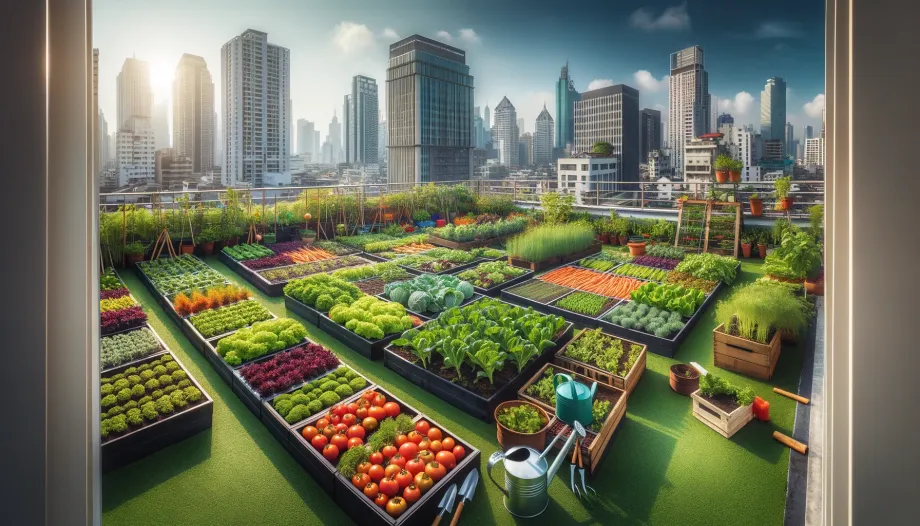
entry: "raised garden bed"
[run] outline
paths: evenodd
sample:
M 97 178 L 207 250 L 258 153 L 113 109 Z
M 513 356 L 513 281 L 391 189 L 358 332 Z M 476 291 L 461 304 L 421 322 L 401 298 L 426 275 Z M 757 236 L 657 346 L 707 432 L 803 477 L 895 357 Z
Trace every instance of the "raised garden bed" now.
M 308 343 L 310 342 L 306 337 L 306 331 L 295 329 L 300 324 L 293 320 L 285 318 L 274 318 L 258 323 L 244 329 L 248 329 L 260 324 L 275 324 L 284 320 L 288 320 L 285 324 L 292 322 L 296 332 L 302 335 L 299 340 L 283 346 L 283 348 L 276 351 L 270 351 L 263 355 L 251 359 L 245 360 L 238 364 L 231 364 L 225 358 L 219 354 L 218 350 L 221 341 L 231 336 L 237 339 L 243 336 L 239 331 L 219 336 L 213 339 L 206 341 L 206 346 L 202 353 L 223 380 L 232 387 L 234 375 L 234 369 L 247 364 L 278 353 L 291 348 Z M 276 334 L 277 341 L 283 338 Z
M 269 296 L 279 296 L 283 294 L 284 286 L 292 279 L 302 278 L 319 273 L 329 273 L 340 269 L 370 264 L 375 262 L 363 255 L 350 255 L 331 258 L 310 263 L 301 263 L 280 267 L 250 271 L 246 268 L 246 273 L 234 269 L 258 289 Z M 296 274 L 286 278 L 268 279 L 272 274 L 280 272 L 290 272 Z
M 194 345 L 196 349 L 203 354 L 207 354 L 209 350 L 214 348 L 220 339 L 236 332 L 240 329 L 245 328 L 252 325 L 252 324 L 228 331 L 221 334 L 206 337 L 199 332 L 191 322 L 189 318 L 181 318 L 180 325 L 183 333 Z M 268 311 L 266 320 L 277 319 L 277 316 Z M 248 301 L 257 302 L 257 300 L 246 300 Z
M 534 262 L 508 257 L 508 263 L 515 266 L 528 269 L 535 272 L 552 268 L 559 265 L 577 261 L 594 254 L 600 253 L 603 245 L 599 242 L 594 242 L 588 249 L 571 254 L 563 256 L 552 257 L 542 261 Z
M 699 390 L 691 394 L 693 403 L 693 413 L 696 418 L 725 437 L 730 438 L 753 419 L 752 404 L 739 405 L 729 396 L 723 395 L 713 398 L 704 396 Z
M 599 383 L 595 395 L 595 409 L 599 408 L 596 403 L 609 403 L 607 415 L 599 426 L 595 421 L 585 426 L 586 434 L 581 446 L 587 472 L 593 475 L 606 449 L 610 439 L 625 414 L 628 396 L 623 390 Z M 548 414 L 555 415 L 555 405 L 542 394 L 545 390 L 530 389 L 546 378 L 550 378 L 549 383 L 550 388 L 552 375 L 559 373 L 569 374 L 575 380 L 589 386 L 594 382 L 590 379 L 575 372 L 553 364 L 546 364 L 517 391 L 520 398 L 531 402 L 546 410 Z M 566 424 L 553 416 L 547 436 L 548 443 L 565 429 Z M 559 449 L 569 435 L 570 427 L 555 446 Z M 546 371 L 552 371 L 549 375 Z
M 618 362 L 620 369 L 626 365 L 635 348 L 640 348 L 632 365 L 624 375 L 622 371 L 612 372 L 598 366 L 596 362 L 589 362 L 577 359 L 568 354 L 571 349 L 575 347 L 582 338 L 588 335 L 588 329 L 582 329 L 564 346 L 557 351 L 553 358 L 553 363 L 586 377 L 601 384 L 623 390 L 627 396 L 631 394 L 646 368 L 646 345 L 633 342 L 602 332 L 598 333 L 604 339 L 608 339 L 601 348 L 605 351 L 611 347 L 613 342 L 608 340 L 620 340 L 622 347 L 622 354 Z
M 165 391 L 159 387 L 148 390 L 143 379 L 133 385 L 144 389 L 144 394 L 132 392 L 128 400 L 114 402 L 121 407 L 132 401 L 138 406 L 111 417 L 125 420 L 125 431 L 116 431 L 117 426 L 106 424 L 108 435 L 102 438 L 101 451 L 101 470 L 106 472 L 130 463 L 167 446 L 180 441 L 210 427 L 212 423 L 213 405 L 212 400 L 182 364 L 169 351 L 105 371 L 102 376 L 104 384 L 106 379 L 149 364 L 161 365 L 166 369 L 165 363 L 175 363 L 177 367 L 165 370 L 172 379 L 177 371 L 185 373 L 180 380 L 171 380 L 176 387 L 171 393 L 181 392 L 177 395 L 162 393 L 160 398 L 168 396 L 171 401 L 167 404 L 156 399 L 142 404 L 137 404 L 158 390 Z M 187 381 L 188 385 L 179 389 L 178 384 Z M 114 404 L 103 407 L 109 411 L 113 410 Z M 175 406 L 172 402 L 186 404 L 180 408 Z M 139 423 L 131 424 L 132 419 L 140 418 Z M 181 402 L 174 400 L 174 396 L 181 398 Z M 133 375 L 128 375 L 124 378 L 130 383 L 129 377 Z M 153 372 L 153 366 L 146 369 Z M 114 396 L 114 390 L 107 396 Z M 108 403 L 103 395 L 103 403 Z
M 511 236 L 503 236 L 489 239 L 477 240 L 466 242 L 458 242 L 445 239 L 433 235 L 429 235 L 429 242 L 445 248 L 468 251 L 475 248 L 484 247 L 503 242 Z
M 455 272 L 457 276 L 473 284 L 475 291 L 480 294 L 488 296 L 495 297 L 504 289 L 522 282 L 526 281 L 532 277 L 533 273 L 532 271 L 509 265 L 505 262 L 501 262 L 494 260 L 484 262 L 480 262 L 473 267 Z M 496 270 L 505 278 L 503 282 L 496 283 L 488 276 Z M 514 271 L 522 273 L 516 277 L 510 275 Z M 512 271 L 501 271 L 502 268 L 515 269 Z M 481 285 L 491 284 L 489 287 Z
M 101 369 L 104 374 L 113 369 L 128 367 L 166 351 L 166 345 L 150 325 L 145 323 L 144 325 L 102 337 L 100 344 L 100 355 Z
M 382 339 L 370 340 L 359 335 L 340 324 L 332 320 L 327 313 L 320 313 L 318 326 L 323 330 L 332 335 L 337 339 L 365 358 L 372 360 L 378 360 L 384 357 L 384 349 L 390 342 L 399 337 L 399 334 L 395 334 L 385 335 Z
M 767 380 L 771 379 L 781 352 L 781 335 L 779 331 L 774 330 L 768 344 L 764 344 L 727 333 L 723 323 L 713 330 L 713 351 L 714 365 L 762 380 Z
M 421 388 L 470 414 L 487 422 L 492 423 L 495 408 L 499 403 L 513 398 L 518 387 L 538 369 L 550 359 L 553 349 L 563 346 L 572 336 L 572 323 L 565 322 L 551 338 L 552 344 L 529 360 L 520 373 L 510 358 L 506 360 L 504 369 L 495 372 L 492 384 L 484 379 L 476 382 L 476 372 L 471 365 L 465 363 L 461 371 L 465 374 L 461 381 L 454 369 L 442 369 L 443 359 L 437 352 L 432 352 L 430 361 L 425 368 L 418 362 L 418 358 L 408 349 L 391 344 L 385 349 L 384 358 L 385 365 Z M 477 309 L 478 302 L 465 307 L 469 309 Z M 503 303 L 492 299 L 482 299 L 478 301 Z M 429 324 L 437 324 L 439 320 L 432 320 Z M 517 311 L 522 314 L 527 311 Z M 425 329 L 426 324 L 419 329 Z

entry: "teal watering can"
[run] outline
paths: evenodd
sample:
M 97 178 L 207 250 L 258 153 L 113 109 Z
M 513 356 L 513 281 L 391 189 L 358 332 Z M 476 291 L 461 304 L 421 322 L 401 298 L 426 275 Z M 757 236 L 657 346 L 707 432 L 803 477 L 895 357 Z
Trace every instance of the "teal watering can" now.
M 593 399 L 597 385 L 595 381 L 590 388 L 583 384 L 575 381 L 570 375 L 563 373 L 557 373 L 553 378 L 553 383 L 556 396 L 556 416 L 568 425 L 573 425 L 575 420 L 584 425 L 590 425 L 593 420 Z

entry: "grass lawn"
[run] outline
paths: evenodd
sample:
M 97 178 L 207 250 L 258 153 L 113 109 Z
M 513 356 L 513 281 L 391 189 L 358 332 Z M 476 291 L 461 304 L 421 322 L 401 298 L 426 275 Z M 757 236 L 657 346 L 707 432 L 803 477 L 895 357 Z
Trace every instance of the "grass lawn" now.
M 795 402 L 771 393 L 773 385 L 795 392 L 802 363 L 802 351 L 785 345 L 772 382 L 761 382 L 712 367 L 712 330 L 716 325 L 710 308 L 678 352 L 676 361 L 649 353 L 646 371 L 628 402 L 627 413 L 611 442 L 595 478 L 587 482 L 597 490 L 602 503 L 588 510 L 569 490 L 567 460 L 550 487 L 550 506 L 538 521 L 543 524 L 656 524 L 666 525 L 725 524 L 779 525 L 783 523 L 789 450 L 770 437 L 775 429 L 792 436 Z M 108 525 L 187 524 L 347 524 L 351 521 L 230 390 L 166 315 L 133 272 L 122 271 L 122 278 L 149 315 L 151 324 L 214 400 L 213 428 L 102 477 L 103 521 Z M 384 367 L 382 362 L 370 362 L 314 326 L 305 323 L 311 339 L 333 350 L 342 360 L 481 450 L 481 480 L 473 501 L 464 508 L 463 524 L 512 524 L 516 521 L 504 510 L 500 490 L 488 480 L 485 469 L 488 456 L 498 449 L 495 426 L 483 423 L 422 390 Z M 772 422 L 753 421 L 731 439 L 725 439 L 692 416 L 691 400 L 669 390 L 668 369 L 673 363 L 694 361 L 738 384 L 750 386 L 770 403 Z M 205 260 L 235 283 L 249 288 L 275 315 L 298 317 L 287 313 L 283 299 L 265 297 L 213 256 Z M 745 260 L 738 283 L 750 282 L 760 276 L 759 260 Z M 499 467 L 496 478 L 504 479 Z

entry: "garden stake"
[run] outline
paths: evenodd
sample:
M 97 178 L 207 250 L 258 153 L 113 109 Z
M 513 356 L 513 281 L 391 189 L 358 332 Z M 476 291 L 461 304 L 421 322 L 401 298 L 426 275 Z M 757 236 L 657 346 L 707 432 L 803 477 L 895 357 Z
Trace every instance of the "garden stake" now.
M 787 391 L 774 387 L 772 391 L 776 393 L 791 399 L 803 404 L 808 405 L 810 401 L 809 399 Z
M 806 455 L 808 450 L 808 446 L 788 436 L 777 431 L 774 431 L 773 438 L 792 449 L 798 452 L 803 455 Z

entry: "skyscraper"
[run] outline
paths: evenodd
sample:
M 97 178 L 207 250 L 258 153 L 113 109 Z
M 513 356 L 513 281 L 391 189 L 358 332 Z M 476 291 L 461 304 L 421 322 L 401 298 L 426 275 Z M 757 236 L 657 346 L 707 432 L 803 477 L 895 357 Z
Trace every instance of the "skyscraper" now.
M 487 102 L 484 108 L 484 114 L 483 119 L 484 125 L 484 129 L 487 133 L 491 131 L 491 125 L 490 108 Z
M 561 70 L 560 76 L 556 83 L 556 118 L 555 147 L 569 149 L 575 144 L 574 120 L 574 104 L 579 98 L 579 93 L 575 90 L 573 81 L 569 74 L 567 61 L 565 66 Z
M 516 122 L 518 129 L 519 135 L 523 135 L 525 132 L 525 122 L 524 118 L 520 117 L 518 117 Z
M 698 45 L 670 54 L 668 140 L 668 145 L 672 150 L 671 162 L 674 167 L 684 167 L 684 148 L 687 142 L 709 131 L 711 99 L 708 89 L 708 73 L 704 68 L 704 52 Z
M 334 111 L 334 115 L 328 127 L 328 135 L 327 139 L 330 144 L 331 152 L 331 164 L 337 164 L 343 161 L 343 155 L 342 142 L 343 138 L 342 131 L 342 125 L 338 120 L 336 113 Z
M 177 67 L 173 87 L 173 147 L 176 156 L 189 157 L 192 162 L 192 173 L 205 173 L 211 170 L 214 158 L 214 86 L 204 58 L 184 53 Z
M 93 74 L 93 83 L 92 87 L 93 93 L 93 100 L 90 114 L 97 117 L 93 124 L 93 136 L 96 142 L 93 151 L 93 169 L 97 178 L 97 182 L 101 184 L 102 180 L 101 175 L 105 161 L 102 155 L 104 144 L 101 140 L 106 137 L 101 128 L 101 125 L 104 120 L 98 104 L 98 66 L 99 52 L 98 48 L 93 48 L 92 52 Z
M 321 144 L 321 131 L 318 129 L 314 129 L 313 151 L 313 161 L 319 163 L 322 157 Z
M 309 153 L 312 148 L 313 136 L 312 129 L 308 132 L 308 121 L 302 118 L 297 120 L 296 129 L 296 154 L 301 155 Z
M 529 166 L 533 165 L 533 135 L 529 132 L 520 134 L 519 146 L 520 144 L 519 166 Z
M 781 77 L 772 77 L 766 81 L 764 89 L 761 94 L 761 135 L 764 140 L 779 140 L 785 142 L 786 108 L 786 83 Z
M 474 147 L 478 149 L 484 148 L 485 142 L 485 130 L 479 106 L 474 107 L 473 119 Z
M 355 131 L 352 124 L 355 119 L 352 95 L 350 93 L 345 95 L 343 107 L 343 150 L 344 156 L 342 160 L 347 163 L 353 163 L 356 155 L 354 150 L 356 139 L 353 135 Z
M 387 124 L 386 120 L 384 120 L 378 124 L 378 164 L 386 164 L 387 160 Z
M 465 51 L 416 34 L 390 45 L 387 74 L 388 182 L 395 183 L 431 182 L 450 180 L 467 180 L 472 177 L 474 136 L 472 131 L 474 79 L 470 74 Z
M 547 110 L 545 105 L 535 121 L 535 130 L 533 138 L 533 157 L 534 164 L 538 165 L 551 164 L 553 160 L 554 136 L 554 120 Z
M 786 157 L 790 156 L 795 157 L 794 132 L 793 125 L 788 121 L 785 126 L 785 147 Z
M 640 117 L 640 132 L 641 134 L 640 143 L 639 164 L 647 163 L 649 151 L 661 150 L 661 139 L 662 135 L 661 124 L 661 111 L 646 108 L 641 110 Z
M 804 128 L 803 139 L 805 140 L 809 139 L 814 138 L 814 128 L 810 125 L 805 125 Z
M 723 113 L 718 116 L 716 123 L 717 124 L 716 129 L 717 131 L 720 130 L 723 124 L 734 124 L 734 119 L 731 114 Z
M 596 142 L 607 142 L 613 146 L 613 156 L 619 159 L 616 181 L 639 181 L 640 130 L 639 91 L 623 84 L 583 92 L 574 106 L 575 148 L 576 153 L 591 152 Z
M 494 124 L 492 130 L 493 145 L 498 152 L 498 163 L 510 169 L 519 167 L 519 136 L 516 111 L 513 104 L 504 96 L 494 110 Z
M 268 42 L 267 33 L 249 29 L 222 46 L 221 54 L 222 86 L 222 104 L 224 120 L 222 178 L 226 186 L 249 184 L 255 187 L 262 186 L 263 175 L 267 173 L 290 174 L 289 157 L 291 147 L 290 50 Z
M 378 126 L 379 122 L 378 103 L 378 91 L 375 79 L 359 75 L 355 75 L 352 80 L 351 94 L 346 98 L 347 113 L 345 125 L 346 147 L 347 154 L 346 163 L 364 164 L 378 164 Z
M 148 63 L 134 58 L 127 58 L 124 63 L 121 71 L 116 78 L 117 98 L 116 129 L 121 129 L 132 117 L 151 118 L 153 107 L 153 93 L 151 88 Z

